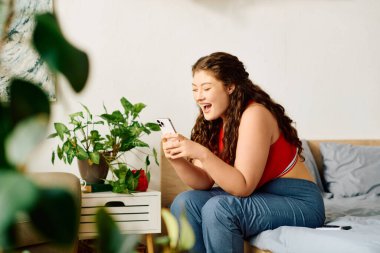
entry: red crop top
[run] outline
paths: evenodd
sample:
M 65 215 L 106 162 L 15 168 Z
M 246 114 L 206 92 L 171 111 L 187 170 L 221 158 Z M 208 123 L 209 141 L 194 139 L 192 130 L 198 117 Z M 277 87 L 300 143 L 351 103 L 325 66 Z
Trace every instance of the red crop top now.
M 298 148 L 286 141 L 286 140 L 281 132 L 279 137 L 270 147 L 269 153 L 266 165 L 262 176 L 256 188 L 260 187 L 266 183 L 272 180 L 280 177 L 291 171 L 291 170 L 295 165 L 297 161 L 298 157 Z M 221 128 L 219 135 L 219 154 L 223 151 L 224 147 L 223 142 L 224 131 Z

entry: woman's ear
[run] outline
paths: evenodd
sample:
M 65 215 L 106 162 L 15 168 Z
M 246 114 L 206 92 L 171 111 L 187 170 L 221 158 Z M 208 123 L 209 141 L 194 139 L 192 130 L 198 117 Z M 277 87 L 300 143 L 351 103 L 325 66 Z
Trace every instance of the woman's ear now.
M 229 95 L 232 94 L 235 89 L 235 84 L 232 84 L 227 87 L 227 91 Z

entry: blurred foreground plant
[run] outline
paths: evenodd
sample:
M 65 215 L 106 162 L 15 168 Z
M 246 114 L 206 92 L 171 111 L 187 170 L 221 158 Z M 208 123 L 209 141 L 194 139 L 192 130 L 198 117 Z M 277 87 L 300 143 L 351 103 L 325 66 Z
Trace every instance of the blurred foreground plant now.
M 127 235 L 122 235 L 119 229 L 114 221 L 104 208 L 99 208 L 96 215 L 96 222 L 99 235 L 98 244 L 98 250 L 103 253 L 116 253 L 135 252 L 135 248 L 138 242 L 141 238 L 140 236 L 131 234 Z M 156 238 L 155 243 L 163 248 L 160 252 L 167 253 L 180 253 L 189 251 L 195 245 L 195 236 L 191 226 L 187 220 L 185 212 L 182 213 L 179 221 L 172 215 L 168 209 L 162 207 L 161 214 L 167 229 L 169 235 Z
M 0 203 L 1 207 L 0 216 L 0 251 L 11 251 L 14 247 L 15 240 L 13 232 L 17 214 L 22 213 L 28 216 L 36 229 L 47 238 L 58 244 L 72 244 L 76 239 L 78 234 L 79 218 L 76 211 L 79 207 L 70 193 L 61 189 L 49 189 L 39 187 L 31 181 L 24 174 L 32 152 L 39 143 L 44 140 L 50 117 L 50 103 L 46 94 L 41 90 L 40 86 L 25 80 L 15 78 L 10 81 L 10 96 L 8 101 L 0 101 Z M 42 59 L 54 73 L 60 73 L 64 75 L 73 89 L 78 92 L 82 90 L 87 80 L 89 69 L 89 62 L 86 54 L 72 45 L 64 38 L 55 15 L 48 13 L 35 15 L 36 25 L 33 34 L 33 45 Z M 9 26 L 12 22 L 15 1 L 10 0 L 5 2 L 0 2 L 3 23 L 0 30 L 0 46 L 11 39 L 12 30 Z
M 163 246 L 164 253 L 169 253 L 186 252 L 194 246 L 195 242 L 195 236 L 192 228 L 186 217 L 184 210 L 181 215 L 178 221 L 172 213 L 171 215 L 170 211 L 166 208 L 161 209 L 161 214 L 167 229 L 168 235 L 166 236 L 160 237 L 156 239 L 156 243 Z

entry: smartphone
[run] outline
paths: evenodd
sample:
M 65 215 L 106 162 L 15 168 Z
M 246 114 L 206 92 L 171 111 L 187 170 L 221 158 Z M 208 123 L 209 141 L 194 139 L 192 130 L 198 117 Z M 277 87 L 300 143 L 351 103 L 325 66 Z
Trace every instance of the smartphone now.
M 172 133 L 176 133 L 176 131 L 173 125 L 171 120 L 168 118 L 158 118 L 156 121 L 157 123 L 160 127 L 163 134 Z
M 349 226 L 345 226 L 333 225 L 324 225 L 321 227 L 319 227 L 315 229 L 322 230 L 349 230 L 353 227 Z

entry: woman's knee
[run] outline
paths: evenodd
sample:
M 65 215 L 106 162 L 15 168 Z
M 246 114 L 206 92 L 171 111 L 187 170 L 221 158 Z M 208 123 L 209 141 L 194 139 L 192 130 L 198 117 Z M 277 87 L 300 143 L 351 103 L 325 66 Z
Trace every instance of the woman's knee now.
M 233 196 L 216 196 L 207 201 L 207 202 L 202 209 L 202 218 L 203 222 L 209 223 L 209 225 L 222 224 L 230 226 L 236 223 L 236 219 L 239 215 L 238 205 L 235 201 Z
M 182 212 L 185 212 L 186 214 L 195 212 L 200 213 L 200 211 L 206 200 L 203 200 L 203 199 L 200 192 L 196 190 L 192 190 L 190 191 L 186 191 L 181 193 L 176 196 L 170 207 L 171 212 L 178 218 Z

